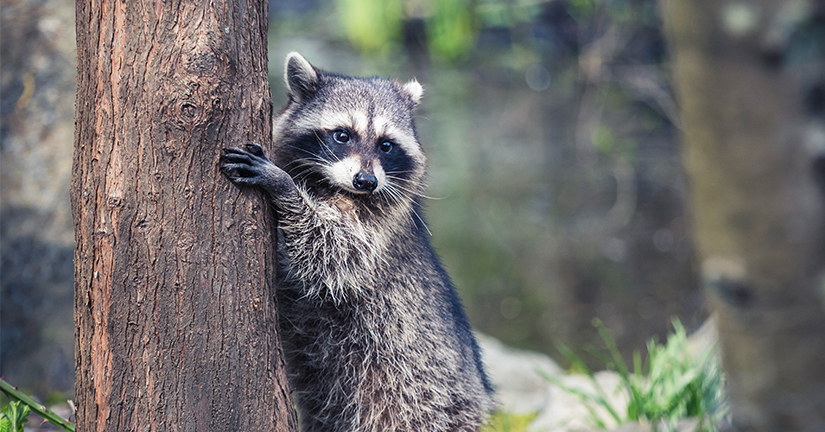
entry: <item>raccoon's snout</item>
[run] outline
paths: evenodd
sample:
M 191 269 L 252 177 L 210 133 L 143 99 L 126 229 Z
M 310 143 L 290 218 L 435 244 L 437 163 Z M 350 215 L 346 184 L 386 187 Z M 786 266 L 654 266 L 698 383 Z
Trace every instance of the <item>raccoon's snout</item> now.
M 370 192 L 374 191 L 376 188 L 378 183 L 378 179 L 375 175 L 361 171 L 354 176 L 353 181 L 353 186 L 356 190 Z

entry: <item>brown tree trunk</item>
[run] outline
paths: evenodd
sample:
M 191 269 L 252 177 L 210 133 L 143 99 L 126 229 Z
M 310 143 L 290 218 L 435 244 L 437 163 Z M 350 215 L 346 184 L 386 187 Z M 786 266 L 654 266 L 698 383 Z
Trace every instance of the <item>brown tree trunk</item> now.
M 78 80 L 74 163 L 71 193 L 75 230 L 76 401 L 78 430 L 121 431 L 153 430 L 186 431 L 294 431 L 296 420 L 289 399 L 276 329 L 277 317 L 273 298 L 274 254 L 270 213 L 257 192 L 238 189 L 220 175 L 217 167 L 221 148 L 253 141 L 269 146 L 271 103 L 267 79 L 267 2 L 201 1 L 184 2 L 77 1 Z
M 812 18 L 814 2 L 764 0 L 744 2 L 709 0 L 664 0 L 664 14 L 674 55 L 675 80 L 683 112 L 685 166 L 689 174 L 695 234 L 709 304 L 718 315 L 720 336 L 735 429 L 742 431 L 825 431 L 825 247 L 825 209 L 817 181 L 823 181 L 825 145 L 822 138 L 823 122 L 822 91 L 825 80 L 824 53 L 810 50 L 818 45 L 804 38 L 820 35 L 810 26 L 823 25 Z

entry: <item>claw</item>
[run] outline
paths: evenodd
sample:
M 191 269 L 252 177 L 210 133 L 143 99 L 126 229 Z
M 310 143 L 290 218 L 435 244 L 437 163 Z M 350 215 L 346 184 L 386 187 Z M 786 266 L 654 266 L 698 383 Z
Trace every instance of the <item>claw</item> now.
M 246 145 L 246 147 L 247 151 L 258 157 L 263 157 L 264 155 L 262 147 L 259 145 L 254 143 L 250 143 Z
M 222 150 L 224 154 L 243 154 L 247 152 L 243 150 L 235 147 L 230 147 L 228 148 L 223 148 Z
M 257 176 L 257 173 L 251 170 L 245 164 L 229 164 L 221 166 L 220 171 L 233 182 L 247 184 L 253 182 L 253 178 Z
M 251 164 L 251 159 L 248 153 L 245 152 L 241 153 L 236 153 L 228 153 L 221 156 L 220 159 L 223 163 L 235 163 L 242 162 L 247 164 Z

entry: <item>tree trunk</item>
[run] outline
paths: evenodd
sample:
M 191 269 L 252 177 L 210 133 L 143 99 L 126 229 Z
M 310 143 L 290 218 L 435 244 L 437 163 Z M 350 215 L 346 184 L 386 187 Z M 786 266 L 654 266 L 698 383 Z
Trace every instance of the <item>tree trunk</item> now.
M 823 197 L 816 183 L 823 181 L 825 154 L 823 132 L 824 52 L 816 52 L 817 44 L 805 38 L 818 36 L 823 21 L 813 19 L 815 2 L 762 0 L 745 2 L 722 2 L 715 0 L 664 0 L 664 14 L 675 61 L 674 72 L 684 120 L 684 162 L 690 178 L 694 234 L 701 260 L 707 299 L 719 318 L 719 330 L 735 429 L 742 431 L 825 431 L 825 247 Z
M 273 297 L 274 255 L 271 214 L 258 192 L 238 189 L 218 173 L 220 148 L 255 141 L 269 147 L 271 140 L 271 102 L 267 78 L 267 2 L 140 2 L 78 1 L 76 10 L 78 63 L 75 146 L 71 192 L 75 231 L 76 402 L 78 430 L 121 431 L 153 430 L 188 431 L 294 431 L 296 420 L 288 395 L 276 326 L 277 314 Z

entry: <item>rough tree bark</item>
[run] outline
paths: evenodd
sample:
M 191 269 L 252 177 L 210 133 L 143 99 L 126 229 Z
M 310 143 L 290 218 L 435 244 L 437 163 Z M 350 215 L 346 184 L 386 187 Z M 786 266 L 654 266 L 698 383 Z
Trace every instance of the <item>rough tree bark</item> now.
M 78 65 L 75 146 L 71 192 L 75 231 L 76 406 L 79 431 L 133 431 L 142 430 L 277 431 L 294 430 L 296 419 L 289 400 L 276 329 L 277 319 L 272 286 L 274 268 L 270 214 L 258 193 L 233 187 L 218 171 L 218 158 L 222 147 L 253 141 L 269 146 L 271 105 L 267 76 L 267 2 L 213 1 L 169 2 L 80 0 L 76 6 Z
M 674 74 L 684 122 L 684 159 L 690 182 L 695 234 L 709 305 L 718 315 L 723 359 L 732 406 L 734 427 L 740 431 L 825 431 L 825 243 L 823 195 L 816 184 L 825 181 L 825 51 L 809 37 L 821 38 L 825 2 L 758 0 L 746 1 L 692 0 L 665 0 L 663 11 L 674 56 Z

